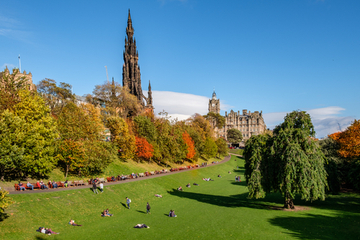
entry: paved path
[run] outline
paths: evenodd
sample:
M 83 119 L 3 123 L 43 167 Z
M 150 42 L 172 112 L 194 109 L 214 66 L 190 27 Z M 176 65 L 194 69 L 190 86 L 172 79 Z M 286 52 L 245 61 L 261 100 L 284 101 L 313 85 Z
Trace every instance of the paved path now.
M 51 192 L 62 191 L 80 189 L 88 188 L 92 188 L 92 185 L 84 185 L 82 186 L 77 186 L 65 188 L 47 189 L 41 190 L 37 189 L 33 190 L 17 191 L 13 190 L 9 191 L 9 194 L 25 194 L 38 193 Z M 129 179 L 121 181 L 112 182 L 108 182 L 104 183 L 104 187 L 107 186 L 118 184 L 120 184 L 137 181 L 144 180 L 146 179 L 160 177 L 168 175 L 175 174 L 182 172 L 190 171 L 201 168 L 205 168 L 203 167 L 198 167 L 200 168 L 195 168 L 187 169 L 179 171 L 164 173 L 166 174 L 157 174 L 143 177 L 139 177 L 134 179 Z M 228 155 L 220 162 L 216 164 L 210 164 L 205 167 L 210 167 L 218 165 L 226 162 L 230 160 L 231 156 L 229 155 Z M 235 154 L 234 154 L 232 155 L 237 155 Z

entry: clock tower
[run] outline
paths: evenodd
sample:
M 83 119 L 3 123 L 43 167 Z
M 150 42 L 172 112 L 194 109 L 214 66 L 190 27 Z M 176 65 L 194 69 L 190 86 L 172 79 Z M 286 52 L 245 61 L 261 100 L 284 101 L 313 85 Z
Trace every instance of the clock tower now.
M 220 114 L 220 101 L 221 100 L 217 99 L 215 91 L 214 91 L 212 95 L 212 99 L 209 100 L 209 109 L 208 107 L 209 112 L 212 112 Z

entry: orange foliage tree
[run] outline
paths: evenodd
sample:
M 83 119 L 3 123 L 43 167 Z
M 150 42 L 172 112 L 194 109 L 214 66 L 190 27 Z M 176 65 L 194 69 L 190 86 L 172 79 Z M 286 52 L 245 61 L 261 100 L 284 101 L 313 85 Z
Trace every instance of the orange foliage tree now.
M 360 120 L 354 120 L 354 122 L 343 132 L 339 132 L 329 135 L 329 137 L 336 141 L 340 144 L 339 155 L 345 158 L 355 158 L 360 156 Z
M 186 158 L 191 159 L 195 156 L 196 152 L 195 150 L 195 146 L 194 142 L 189 134 L 185 131 L 182 135 L 182 137 L 187 147 L 187 151 Z
M 146 139 L 146 138 L 139 137 L 135 137 L 136 139 L 136 156 L 140 158 L 149 159 L 153 156 L 154 151 L 153 147 Z

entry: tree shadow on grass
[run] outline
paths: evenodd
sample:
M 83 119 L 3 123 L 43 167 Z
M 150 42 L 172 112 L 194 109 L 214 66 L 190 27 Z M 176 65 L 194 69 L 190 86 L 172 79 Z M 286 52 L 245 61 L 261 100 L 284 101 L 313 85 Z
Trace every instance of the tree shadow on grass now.
M 289 230 L 292 232 L 283 231 L 290 236 L 294 238 L 305 239 L 359 239 L 360 233 L 360 214 L 346 214 L 340 213 L 340 214 L 332 216 L 316 215 L 312 214 L 308 214 L 300 216 L 290 217 L 276 217 L 268 221 L 273 225 L 279 226 L 287 230 Z
M 237 182 L 230 180 L 231 184 L 234 185 L 245 186 L 246 187 L 247 186 L 247 182 L 243 181 L 239 182 Z
M 186 198 L 191 199 L 210 204 L 215 205 L 226 207 L 248 207 L 253 208 L 264 209 L 272 207 L 272 205 L 259 201 L 247 199 L 248 193 L 238 194 L 239 195 L 226 196 L 214 195 L 198 193 L 190 192 L 178 191 L 175 189 L 171 190 L 173 191 L 168 191 L 169 194 L 183 198 Z M 283 202 L 275 202 L 275 204 L 278 204 Z
M 38 235 L 34 237 L 36 238 L 34 239 L 38 240 L 42 240 L 46 239 L 46 236 Z
M 6 213 L 0 213 L 0 222 L 1 222 L 8 218 L 10 216 Z

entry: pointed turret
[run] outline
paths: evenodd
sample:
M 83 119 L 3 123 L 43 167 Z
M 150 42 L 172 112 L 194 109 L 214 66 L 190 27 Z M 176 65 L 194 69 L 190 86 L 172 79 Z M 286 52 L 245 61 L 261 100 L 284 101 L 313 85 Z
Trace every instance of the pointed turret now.
M 129 41 L 131 42 L 134 32 L 134 30 L 132 26 L 132 22 L 130 13 L 130 9 L 129 8 L 128 14 L 128 18 L 126 32 L 128 38 L 128 42 Z

